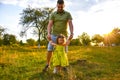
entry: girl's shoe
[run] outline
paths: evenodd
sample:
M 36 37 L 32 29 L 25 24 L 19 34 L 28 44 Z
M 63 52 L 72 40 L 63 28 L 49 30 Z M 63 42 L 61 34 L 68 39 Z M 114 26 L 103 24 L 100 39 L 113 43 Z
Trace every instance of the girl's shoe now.
M 62 69 L 63 71 L 68 72 L 68 68 L 67 67 L 63 67 Z
M 54 68 L 53 73 L 56 74 L 58 72 L 56 68 Z

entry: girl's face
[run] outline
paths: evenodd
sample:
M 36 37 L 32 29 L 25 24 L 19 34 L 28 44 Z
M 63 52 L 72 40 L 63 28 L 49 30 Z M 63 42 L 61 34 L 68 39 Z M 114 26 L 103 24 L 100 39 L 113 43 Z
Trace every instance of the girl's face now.
M 64 38 L 59 38 L 58 40 L 58 44 L 64 44 L 65 40 Z

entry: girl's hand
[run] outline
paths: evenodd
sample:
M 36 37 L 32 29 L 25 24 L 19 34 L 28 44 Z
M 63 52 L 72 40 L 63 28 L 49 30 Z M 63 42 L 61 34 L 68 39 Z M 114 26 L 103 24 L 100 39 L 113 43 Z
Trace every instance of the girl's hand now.
M 55 43 L 51 40 L 49 41 L 51 45 L 56 46 L 56 43 Z

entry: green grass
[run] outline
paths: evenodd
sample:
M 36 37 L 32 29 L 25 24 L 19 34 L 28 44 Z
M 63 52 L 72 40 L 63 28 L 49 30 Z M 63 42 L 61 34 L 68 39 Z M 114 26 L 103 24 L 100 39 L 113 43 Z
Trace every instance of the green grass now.
M 69 69 L 68 73 L 62 72 L 59 74 L 54 74 L 52 73 L 53 69 L 52 62 L 51 64 L 51 68 L 48 72 L 44 73 L 42 71 L 43 67 L 44 68 L 46 61 L 46 52 L 47 54 L 46 48 L 42 48 L 38 49 L 34 47 L 13 47 L 15 48 L 9 47 L 0 47 L 0 80 L 120 80 L 120 47 L 87 47 L 73 46 L 69 46 L 69 50 L 68 55 L 70 66 L 67 68 Z

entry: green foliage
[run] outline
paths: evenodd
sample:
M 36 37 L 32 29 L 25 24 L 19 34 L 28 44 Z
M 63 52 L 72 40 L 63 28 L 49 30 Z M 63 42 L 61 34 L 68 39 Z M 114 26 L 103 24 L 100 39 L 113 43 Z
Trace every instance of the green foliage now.
M 120 28 L 114 28 L 111 33 L 111 35 L 113 38 L 112 39 L 114 44 L 119 45 L 120 45 Z
M 2 43 L 2 39 L 0 39 L 0 46 L 2 46 L 3 42 Z
M 22 46 L 24 45 L 24 44 L 22 40 L 21 39 L 19 43 L 21 47 Z
M 35 45 L 35 40 L 33 39 L 28 39 L 26 40 L 28 45 L 33 46 Z
M 120 68 L 119 70 L 120 64 L 120 57 L 119 53 L 120 51 L 120 47 L 87 47 L 73 46 L 69 46 L 68 58 L 69 60 L 70 65 L 68 68 L 68 73 L 62 71 L 61 73 L 57 74 L 53 74 L 53 67 L 51 62 L 51 69 L 47 72 L 42 72 L 42 70 L 46 63 L 46 48 L 40 48 L 40 49 L 33 47 L 12 47 L 2 46 L 4 47 L 0 47 L 0 79 L 3 80 L 119 80 L 120 78 Z
M 111 33 L 104 35 L 104 44 L 110 46 L 113 44 L 118 45 L 120 45 L 120 29 L 118 28 L 114 28 L 111 32 Z
M 82 35 L 78 36 L 79 39 L 83 46 L 84 45 L 85 46 L 90 45 L 91 39 L 90 41 L 90 37 L 87 33 L 83 32 Z
M 94 37 L 93 35 L 91 40 L 93 43 L 97 43 L 95 44 L 97 45 L 102 42 L 103 42 L 103 38 L 100 34 L 95 34 Z
M 80 45 L 82 45 L 79 40 L 80 39 L 72 39 L 72 42 L 71 40 L 70 45 L 82 46 Z
M 40 45 L 45 46 L 48 44 L 48 41 L 44 40 L 41 40 L 40 43 Z
M 15 44 L 16 43 L 16 39 L 15 35 L 9 34 L 4 34 L 3 39 L 3 43 L 4 45 L 8 45 Z
M 21 12 L 20 24 L 24 25 L 23 26 L 23 28 L 20 35 L 23 36 L 26 32 L 28 29 L 32 28 L 33 30 L 33 34 L 36 35 L 37 33 L 38 37 L 39 44 L 41 39 L 46 39 L 47 31 L 46 33 L 48 21 L 49 20 L 49 16 L 53 10 L 52 8 L 33 8 L 29 7 L 25 9 L 24 9 L 22 13 Z
M 104 42 L 103 41 L 103 37 L 99 34 L 94 34 L 96 35 L 92 36 L 92 41 L 96 43 Z
M 3 33 L 4 33 L 6 29 L 1 26 L 0 27 L 0 39 L 2 39 Z

